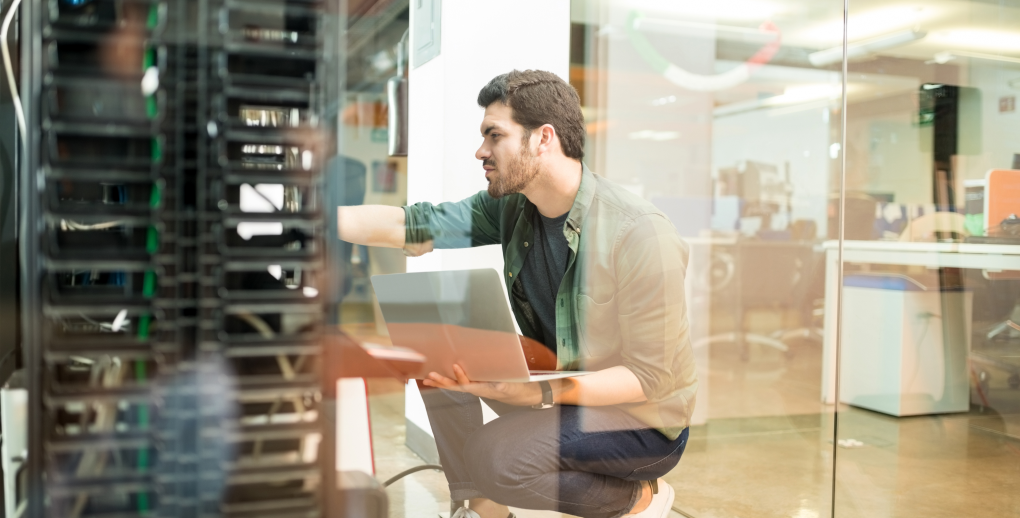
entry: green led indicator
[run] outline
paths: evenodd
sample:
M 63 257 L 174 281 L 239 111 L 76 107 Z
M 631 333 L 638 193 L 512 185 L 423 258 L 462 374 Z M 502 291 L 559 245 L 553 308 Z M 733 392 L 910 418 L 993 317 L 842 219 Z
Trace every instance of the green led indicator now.
M 150 198 L 150 206 L 153 208 L 158 208 L 161 204 L 161 189 L 159 183 L 154 183 L 152 186 Z
M 141 381 L 145 381 L 146 377 L 145 362 L 142 360 L 136 360 L 134 363 L 134 368 L 136 380 Z M 143 405 L 140 409 L 140 415 L 142 410 L 148 410 Z
M 149 515 L 149 495 L 146 493 L 137 493 L 137 505 L 139 514 L 145 515 Z M 139 451 L 139 463 L 143 462 L 142 461 L 142 456 L 144 452 L 146 458 L 147 460 L 147 451 L 143 452 Z
M 162 155 L 162 148 L 160 140 L 157 138 L 153 138 L 151 142 L 151 156 L 153 163 L 157 163 L 161 161 Z
M 150 333 L 151 315 L 147 314 L 144 314 L 139 317 L 138 338 L 143 340 L 148 338 Z
M 147 29 L 154 29 L 158 25 L 159 19 L 159 5 L 155 3 L 150 6 L 148 15 L 147 24 Z
M 147 236 L 146 249 L 149 254 L 154 254 L 158 252 L 159 248 L 159 237 L 158 232 L 155 226 L 150 226 L 148 230 Z
M 158 105 L 154 94 L 146 97 L 146 109 L 148 118 L 153 119 L 158 115 Z
M 143 284 L 143 296 L 146 298 L 150 298 L 154 296 L 156 285 L 156 276 L 154 271 L 149 270 L 144 273 Z
M 147 70 L 155 65 L 155 60 L 156 54 L 155 49 L 147 49 L 143 56 L 143 66 L 142 68 L 143 72 Z

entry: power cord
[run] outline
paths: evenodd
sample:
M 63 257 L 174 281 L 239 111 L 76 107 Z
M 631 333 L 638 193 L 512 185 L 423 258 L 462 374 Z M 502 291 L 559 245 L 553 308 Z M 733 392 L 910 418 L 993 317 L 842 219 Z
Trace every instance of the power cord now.
M 429 470 L 434 470 L 442 472 L 443 470 L 442 466 L 429 464 L 414 467 L 403 471 L 385 481 L 382 485 L 384 488 L 409 475 L 420 471 Z
M 9 8 L 2 25 L 0 28 L 0 52 L 1 52 L 14 107 L 19 128 L 23 142 L 27 142 L 27 128 L 21 100 L 14 76 L 13 68 L 7 38 L 9 27 L 15 13 L 20 6 L 21 0 L 14 0 Z

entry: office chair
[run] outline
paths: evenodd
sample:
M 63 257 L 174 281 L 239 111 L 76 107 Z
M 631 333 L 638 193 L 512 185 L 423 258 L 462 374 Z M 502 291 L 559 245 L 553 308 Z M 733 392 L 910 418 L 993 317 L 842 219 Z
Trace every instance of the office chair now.
M 976 305 L 983 301 L 988 308 L 981 310 L 976 306 L 975 314 L 987 314 L 994 311 L 996 307 L 1005 309 L 992 315 L 997 321 L 979 331 L 983 341 L 970 352 L 970 359 L 974 368 L 973 376 L 981 398 L 985 398 L 989 387 L 991 376 L 987 369 L 991 368 L 1008 372 L 1007 384 L 1012 389 L 1020 389 L 1020 363 L 1014 360 L 1016 347 L 1020 345 L 1020 301 L 1016 300 L 1017 290 L 1020 286 L 1015 279 L 988 279 L 989 283 L 983 297 L 974 299 Z

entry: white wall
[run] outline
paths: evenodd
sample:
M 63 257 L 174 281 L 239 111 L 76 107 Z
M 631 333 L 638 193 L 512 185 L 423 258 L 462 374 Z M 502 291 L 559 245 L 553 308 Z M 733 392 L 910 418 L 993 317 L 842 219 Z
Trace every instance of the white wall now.
M 408 203 L 461 200 L 487 187 L 481 164 L 473 157 L 481 141 L 479 130 L 484 110 L 475 104 L 479 90 L 495 76 L 513 69 L 541 69 L 551 71 L 566 79 L 569 72 L 569 0 L 515 0 L 511 1 L 443 0 L 441 55 L 409 73 L 410 90 L 408 178 Z M 488 267 L 501 268 L 502 260 L 499 246 L 470 250 L 440 251 L 408 261 L 408 271 Z
M 434 203 L 463 199 L 487 187 L 481 164 L 473 156 L 481 142 L 479 128 L 484 110 L 475 103 L 479 90 L 494 77 L 514 69 L 540 69 L 554 72 L 567 80 L 569 71 L 570 0 L 442 0 L 440 55 L 418 68 L 411 68 L 409 79 L 408 203 L 427 201 Z M 501 248 L 496 245 L 466 250 L 436 251 L 419 258 L 408 259 L 407 272 L 491 267 L 502 271 Z M 431 432 L 423 405 L 411 403 L 421 401 L 415 386 L 408 385 L 406 417 L 424 430 Z

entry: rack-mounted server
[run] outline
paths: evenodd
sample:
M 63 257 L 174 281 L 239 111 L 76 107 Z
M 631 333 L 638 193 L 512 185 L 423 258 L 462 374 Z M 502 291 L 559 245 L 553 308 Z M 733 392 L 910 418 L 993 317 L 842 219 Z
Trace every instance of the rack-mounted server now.
M 329 407 L 324 401 L 324 308 L 328 302 L 323 166 L 336 146 L 324 100 L 336 95 L 338 69 L 336 5 L 316 0 L 50 0 L 21 6 L 21 88 L 26 110 L 25 154 L 20 165 L 20 262 L 22 345 L 28 381 L 29 451 L 16 494 L 28 515 L 69 517 L 318 516 L 328 515 L 336 486 Z

